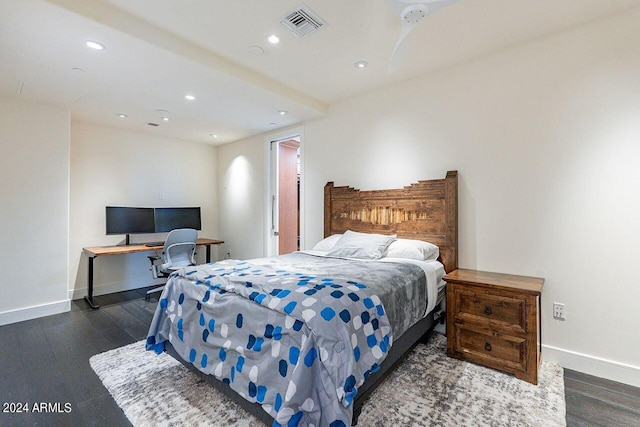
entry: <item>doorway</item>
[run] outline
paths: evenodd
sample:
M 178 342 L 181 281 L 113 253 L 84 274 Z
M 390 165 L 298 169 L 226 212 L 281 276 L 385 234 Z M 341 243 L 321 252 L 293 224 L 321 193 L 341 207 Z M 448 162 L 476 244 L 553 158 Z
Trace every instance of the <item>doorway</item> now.
M 278 249 L 278 255 L 294 252 L 300 249 L 299 228 L 299 216 L 300 200 L 299 196 L 300 180 L 299 166 L 300 164 L 300 141 L 293 139 L 286 139 L 288 140 L 278 142 Z
M 270 220 L 268 256 L 285 254 L 300 250 L 301 246 L 301 157 L 301 134 L 294 134 L 283 138 L 271 140 L 269 144 L 270 162 Z

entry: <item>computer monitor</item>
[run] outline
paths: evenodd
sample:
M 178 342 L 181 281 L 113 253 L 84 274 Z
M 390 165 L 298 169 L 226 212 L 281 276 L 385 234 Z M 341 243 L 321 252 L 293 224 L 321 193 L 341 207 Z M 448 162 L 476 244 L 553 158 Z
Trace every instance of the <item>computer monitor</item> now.
M 169 207 L 165 208 L 155 208 L 155 233 L 168 232 L 175 229 L 184 228 L 190 228 L 198 230 L 201 230 L 201 211 L 200 207 Z
M 126 244 L 129 245 L 129 234 L 155 233 L 154 212 L 154 208 L 128 207 L 106 206 L 106 235 L 126 234 Z

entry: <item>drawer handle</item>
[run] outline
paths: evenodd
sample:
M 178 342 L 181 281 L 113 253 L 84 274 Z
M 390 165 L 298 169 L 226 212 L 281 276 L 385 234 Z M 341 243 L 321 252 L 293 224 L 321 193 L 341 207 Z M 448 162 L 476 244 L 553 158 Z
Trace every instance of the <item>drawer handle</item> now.
M 486 313 L 484 314 L 490 315 L 492 314 L 492 310 L 490 306 L 485 306 L 484 312 Z
M 492 349 L 491 343 L 489 342 L 485 342 L 485 343 L 484 347 L 486 351 L 490 352 Z

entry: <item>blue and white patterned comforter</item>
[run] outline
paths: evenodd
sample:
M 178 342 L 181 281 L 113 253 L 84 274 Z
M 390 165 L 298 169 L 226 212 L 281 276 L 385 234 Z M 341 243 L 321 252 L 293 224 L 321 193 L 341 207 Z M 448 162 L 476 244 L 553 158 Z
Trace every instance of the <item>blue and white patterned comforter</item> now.
M 169 340 L 179 355 L 205 373 L 213 375 L 230 386 L 247 400 L 259 403 L 275 419 L 274 425 L 350 426 L 352 415 L 352 403 L 359 387 L 370 374 L 378 370 L 393 341 L 393 329 L 382 301 L 369 285 L 348 278 L 351 274 L 323 275 L 293 270 L 292 266 L 309 265 L 305 270 L 318 272 L 318 257 L 297 254 L 291 256 L 277 257 L 289 261 L 286 268 L 277 269 L 244 261 L 229 260 L 180 270 L 172 275 L 164 290 L 154 316 L 147 339 L 147 349 L 162 352 L 165 340 Z M 377 271 L 382 283 L 373 287 L 397 287 L 389 278 L 393 276 L 418 283 L 416 290 L 409 293 L 405 302 L 395 294 L 393 304 L 400 306 L 415 305 L 413 323 L 424 314 L 426 299 L 424 272 L 418 267 L 411 265 L 365 262 L 331 259 L 330 263 L 357 270 Z M 329 267 L 325 271 L 337 272 Z

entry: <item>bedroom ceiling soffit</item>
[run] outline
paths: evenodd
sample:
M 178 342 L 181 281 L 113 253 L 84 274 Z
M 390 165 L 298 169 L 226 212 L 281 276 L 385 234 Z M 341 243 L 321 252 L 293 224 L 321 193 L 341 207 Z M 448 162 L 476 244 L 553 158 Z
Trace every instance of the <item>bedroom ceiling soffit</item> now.
M 216 71 L 221 72 L 305 106 L 325 115 L 329 106 L 325 103 L 267 76 L 249 69 L 226 58 L 137 17 L 99 0 L 45 0 L 48 2 L 54 4 L 99 23 L 183 57 L 199 63 Z
M 103 2 L 67 0 L 0 0 L 0 95 L 69 110 L 73 120 L 152 134 L 156 136 L 217 145 L 235 141 L 321 117 L 326 113 L 327 104 L 273 79 L 236 63 L 158 27 L 145 22 Z M 99 51 L 87 48 L 86 40 L 95 40 L 105 45 L 106 49 Z M 185 100 L 185 95 L 190 92 L 197 96 L 195 101 Z M 279 115 L 277 110 L 288 110 L 288 115 Z M 112 21 L 117 21 L 118 28 L 111 26 Z M 160 123 L 157 127 L 147 126 L 151 123 Z

